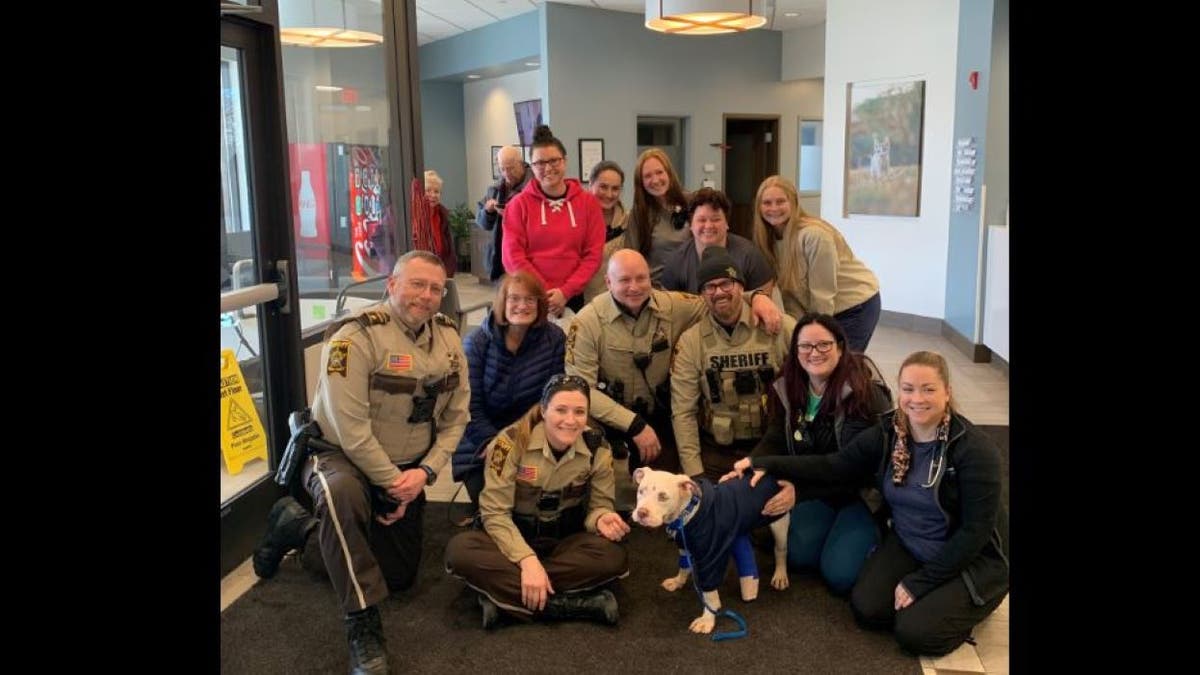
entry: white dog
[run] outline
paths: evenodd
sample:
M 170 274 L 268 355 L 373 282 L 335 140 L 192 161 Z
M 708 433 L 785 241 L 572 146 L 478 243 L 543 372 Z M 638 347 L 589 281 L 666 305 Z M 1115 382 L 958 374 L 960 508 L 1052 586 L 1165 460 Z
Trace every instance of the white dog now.
M 705 480 L 703 488 L 687 476 L 640 467 L 632 474 L 637 487 L 637 499 L 633 520 L 648 529 L 665 524 L 680 548 L 680 567 L 676 576 L 663 580 L 662 587 L 671 592 L 686 586 L 690 573 L 684 549 L 685 542 L 706 605 L 702 614 L 690 623 L 690 631 L 700 633 L 711 633 L 721 605 L 717 588 L 725 576 L 729 556 L 733 555 L 737 562 L 742 600 L 750 602 L 758 595 L 758 578 L 748 534 L 753 528 L 769 523 L 775 541 L 774 556 L 775 567 L 771 582 L 773 589 L 782 590 L 789 586 L 786 561 L 789 517 L 787 513 L 773 518 L 761 515 L 765 503 L 779 491 L 778 483 L 767 474 L 754 488 L 749 485 L 750 475 L 716 484 Z

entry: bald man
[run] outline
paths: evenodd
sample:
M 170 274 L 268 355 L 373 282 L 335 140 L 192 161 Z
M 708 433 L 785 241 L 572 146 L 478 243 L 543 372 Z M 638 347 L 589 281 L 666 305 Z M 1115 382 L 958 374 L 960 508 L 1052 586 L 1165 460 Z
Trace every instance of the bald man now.
M 591 416 L 603 424 L 617 456 L 624 455 L 623 448 L 630 448 L 629 471 L 643 465 L 679 473 L 681 466 L 674 446 L 670 412 L 669 372 L 671 352 L 680 335 L 708 312 L 701 297 L 687 293 L 662 291 L 651 288 L 649 264 L 637 250 L 623 249 L 614 252 L 606 269 L 605 284 L 609 292 L 596 297 L 577 314 L 568 331 L 565 372 L 583 377 L 590 385 Z M 760 293 L 746 294 L 759 318 L 777 332 L 781 314 L 769 298 Z
M 497 153 L 497 161 L 502 177 L 488 188 L 483 199 L 479 201 L 476 222 L 478 226 L 484 230 L 493 232 L 492 241 L 485 246 L 484 257 L 485 271 L 493 282 L 506 273 L 501 259 L 503 230 L 502 222 L 505 206 L 510 199 L 521 192 L 532 175 L 529 165 L 523 161 L 521 149 L 517 146 L 505 145 Z

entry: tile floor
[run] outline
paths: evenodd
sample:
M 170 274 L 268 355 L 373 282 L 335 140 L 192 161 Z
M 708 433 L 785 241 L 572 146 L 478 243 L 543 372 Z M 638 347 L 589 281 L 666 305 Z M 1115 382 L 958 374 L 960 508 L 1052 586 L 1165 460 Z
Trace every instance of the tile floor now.
M 977 424 L 1007 425 L 1009 397 L 1007 372 L 994 364 L 975 364 L 943 337 L 882 325 L 877 328 L 867 352 L 879 367 L 895 392 L 895 379 L 901 362 L 911 352 L 923 349 L 937 351 L 947 358 L 950 368 L 954 397 L 964 415 Z M 925 675 L 959 673 L 1009 673 L 1009 601 L 1007 597 L 994 613 L 974 630 L 975 646 L 965 643 L 952 653 L 938 658 L 920 658 Z M 257 582 L 248 559 L 221 581 L 221 607 L 222 611 Z M 452 481 L 448 463 L 436 484 L 426 490 L 430 501 L 467 501 L 465 490 L 458 491 L 460 484 Z M 460 301 L 465 304 L 493 297 L 494 288 L 478 282 L 474 276 L 460 274 L 455 277 L 459 287 Z M 483 318 L 482 310 L 468 315 L 468 326 L 477 326 Z

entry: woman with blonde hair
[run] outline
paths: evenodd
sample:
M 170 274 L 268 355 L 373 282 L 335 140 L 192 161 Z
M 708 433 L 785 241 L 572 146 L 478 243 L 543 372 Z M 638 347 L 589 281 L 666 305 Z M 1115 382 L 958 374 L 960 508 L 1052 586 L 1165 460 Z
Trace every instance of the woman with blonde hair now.
M 1002 502 L 1002 468 L 1000 451 L 993 440 L 956 410 L 947 362 L 939 353 L 919 350 L 905 358 L 898 375 L 898 407 L 834 453 L 748 457 L 734 464 L 735 476 L 753 470 L 752 486 L 764 472 L 793 482 L 797 492 L 813 485 L 828 485 L 868 477 L 882 493 L 888 519 L 882 543 L 868 556 L 851 591 L 851 608 L 857 622 L 865 628 L 891 628 L 901 646 L 915 654 L 937 656 L 953 651 L 970 637 L 971 630 L 1001 603 L 1009 588 L 1009 531 L 1007 510 Z
M 865 352 L 880 316 L 881 308 L 879 279 L 853 252 L 843 236 L 832 224 L 806 213 L 799 205 L 797 190 L 792 182 L 777 174 L 765 179 L 758 189 L 755 200 L 753 241 L 777 272 L 776 282 L 781 292 L 786 313 L 798 318 L 807 313 L 832 314 L 846 332 L 851 351 Z
M 640 154 L 633 172 L 634 194 L 633 208 L 628 215 L 626 241 L 628 247 L 639 251 L 647 259 L 654 279 L 658 278 L 665 260 L 689 235 L 687 214 L 689 199 L 668 156 L 660 148 L 649 148 Z

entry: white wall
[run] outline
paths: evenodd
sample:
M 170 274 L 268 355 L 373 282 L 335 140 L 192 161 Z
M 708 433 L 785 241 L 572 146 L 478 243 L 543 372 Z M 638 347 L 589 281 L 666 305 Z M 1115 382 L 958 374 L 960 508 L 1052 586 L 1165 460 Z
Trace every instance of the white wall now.
M 953 136 L 959 0 L 907 0 L 903 4 L 885 0 L 840 0 L 827 4 L 824 116 L 825 123 L 822 204 L 821 216 L 839 228 L 858 256 L 879 276 L 883 309 L 936 318 L 944 318 L 951 178 L 950 173 Z M 920 217 L 906 218 L 857 215 L 843 219 L 847 83 L 922 78 L 925 82 L 925 102 L 920 207 Z
M 545 102 L 545 94 L 540 90 L 540 69 L 500 77 L 469 82 L 464 85 L 464 108 L 467 181 L 468 185 L 467 204 L 473 210 L 487 188 L 493 181 L 491 170 L 490 145 L 518 144 L 517 130 L 513 102 L 539 98 Z
M 825 73 L 825 44 L 826 24 L 796 29 L 782 32 L 782 48 L 781 79 L 785 81 L 799 79 L 822 78 Z

